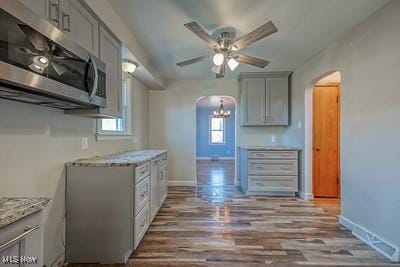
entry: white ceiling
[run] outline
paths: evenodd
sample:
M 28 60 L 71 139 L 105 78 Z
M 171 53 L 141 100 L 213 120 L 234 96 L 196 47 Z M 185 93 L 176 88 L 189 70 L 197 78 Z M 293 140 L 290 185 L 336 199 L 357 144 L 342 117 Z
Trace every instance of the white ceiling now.
M 340 83 L 341 81 L 341 77 L 340 72 L 335 72 L 323 78 L 316 83 L 316 85 L 326 85 L 334 83 Z
M 212 63 L 212 59 L 182 68 L 175 65 L 176 62 L 212 53 L 211 49 L 204 42 L 183 26 L 182 24 L 195 20 L 214 36 L 220 30 L 226 28 L 234 31 L 237 37 L 244 35 L 271 19 L 277 27 L 278 32 L 243 49 L 242 53 L 263 58 L 272 62 L 265 70 L 293 70 L 314 55 L 326 47 L 343 33 L 351 29 L 389 1 L 387 0 L 110 0 L 111 4 L 130 28 L 150 57 L 152 63 L 165 79 L 214 79 L 215 75 L 210 70 Z M 232 74 L 228 70 L 227 78 L 236 78 L 239 72 L 248 71 L 262 71 L 264 70 L 242 64 Z
M 215 108 L 219 107 L 221 99 L 223 100 L 224 106 L 224 107 L 229 108 L 234 108 L 235 104 L 233 98 L 224 96 L 207 96 L 199 99 L 196 104 L 197 107 L 205 108 L 208 107 L 215 107 Z

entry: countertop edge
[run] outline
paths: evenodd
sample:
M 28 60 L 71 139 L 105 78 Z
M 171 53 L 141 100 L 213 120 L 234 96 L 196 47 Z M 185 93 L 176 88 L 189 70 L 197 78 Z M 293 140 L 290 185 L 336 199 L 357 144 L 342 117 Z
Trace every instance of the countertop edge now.
M 161 149 L 159 150 L 147 150 L 129 151 L 125 151 L 112 154 L 105 155 L 79 159 L 65 163 L 65 167 L 113 167 L 111 166 L 120 167 L 135 167 L 141 165 L 146 162 L 163 155 L 168 153 L 168 150 Z M 154 153 L 145 157 L 141 160 L 133 162 L 84 162 L 85 161 L 106 159 L 110 157 L 117 157 L 118 155 L 122 155 L 130 153 L 134 154 L 135 153 L 142 153 L 145 152 L 149 152 Z M 82 160 L 83 162 L 78 162 Z
M 52 199 L 48 198 L 40 198 L 39 197 L 40 201 L 33 203 L 22 209 L 22 208 L 17 211 L 16 211 L 5 217 L 0 219 L 0 229 L 4 228 L 25 218 L 36 213 L 41 211 L 47 207 L 48 207 Z M 11 200 L 14 197 L 10 197 Z M 31 198 L 26 198 L 29 199 L 33 199 Z

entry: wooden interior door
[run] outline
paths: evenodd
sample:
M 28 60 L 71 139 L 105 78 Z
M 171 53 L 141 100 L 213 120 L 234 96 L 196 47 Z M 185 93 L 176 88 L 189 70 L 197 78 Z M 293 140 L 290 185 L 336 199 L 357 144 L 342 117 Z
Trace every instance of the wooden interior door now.
M 339 147 L 340 141 L 339 127 L 340 123 L 340 85 L 337 84 L 333 85 L 315 86 L 313 92 L 313 192 L 315 197 L 331 197 L 335 198 L 339 197 L 340 187 L 340 158 L 340 151 Z

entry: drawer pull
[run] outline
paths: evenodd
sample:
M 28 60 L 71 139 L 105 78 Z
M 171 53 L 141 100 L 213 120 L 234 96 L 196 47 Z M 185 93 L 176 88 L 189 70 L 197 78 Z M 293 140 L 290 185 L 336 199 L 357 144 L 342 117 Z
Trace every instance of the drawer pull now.
M 291 169 L 291 168 L 287 166 L 285 166 L 281 167 L 282 170 L 286 170 L 287 171 Z
M 292 155 L 290 154 L 284 153 L 286 154 L 281 154 L 282 157 L 290 157 Z
M 144 219 L 141 224 L 141 227 L 144 227 L 147 223 L 147 219 Z
M 40 225 L 35 225 L 37 226 L 30 227 L 26 227 L 24 231 L 24 232 L 0 245 L 0 252 L 23 240 L 23 239 L 34 231 L 40 228 Z
M 256 169 L 260 170 L 264 170 L 264 167 L 260 166 L 257 166 Z
M 139 196 L 144 197 L 147 195 L 147 191 L 143 191 L 143 193 Z

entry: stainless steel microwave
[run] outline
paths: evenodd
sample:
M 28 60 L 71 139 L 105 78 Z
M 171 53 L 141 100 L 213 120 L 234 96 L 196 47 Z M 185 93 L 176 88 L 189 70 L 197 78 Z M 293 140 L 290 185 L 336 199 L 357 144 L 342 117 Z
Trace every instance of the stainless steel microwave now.
M 35 14 L 28 8 L 17 0 L 1 0 L 0 9 L 0 97 L 13 100 L 66 110 L 83 109 L 91 109 L 106 106 L 106 64 L 77 44 L 49 22 Z

